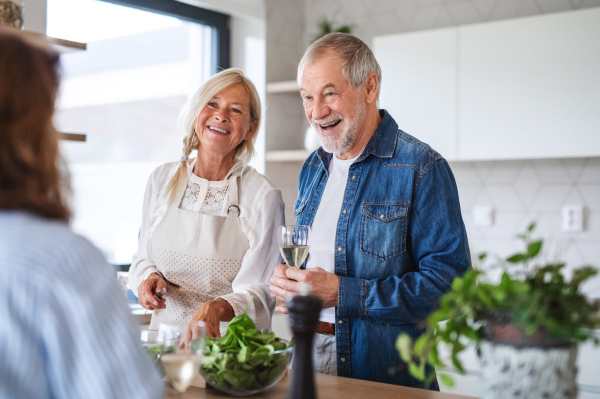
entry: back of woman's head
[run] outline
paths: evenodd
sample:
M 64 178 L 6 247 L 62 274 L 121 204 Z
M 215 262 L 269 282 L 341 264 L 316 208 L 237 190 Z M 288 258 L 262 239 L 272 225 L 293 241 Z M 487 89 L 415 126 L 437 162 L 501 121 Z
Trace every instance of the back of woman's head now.
M 34 43 L 19 31 L 12 28 L 0 28 L 0 209 L 9 210 L 25 210 L 49 218 L 68 220 L 70 214 L 61 192 L 63 181 L 57 165 L 58 152 L 57 133 L 52 123 L 56 95 L 59 83 L 58 67 L 59 63 L 58 55 L 41 44 Z

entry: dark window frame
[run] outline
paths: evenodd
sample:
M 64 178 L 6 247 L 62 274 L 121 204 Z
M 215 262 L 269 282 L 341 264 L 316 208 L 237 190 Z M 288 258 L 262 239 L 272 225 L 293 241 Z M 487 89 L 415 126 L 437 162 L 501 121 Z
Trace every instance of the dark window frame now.
M 230 18 L 228 15 L 172 0 L 103 0 L 103 1 L 119 5 L 135 8 L 146 11 L 154 12 L 192 22 L 199 23 L 212 27 L 215 31 L 212 46 L 212 57 L 214 62 L 211 67 L 213 75 L 219 71 L 230 67 Z

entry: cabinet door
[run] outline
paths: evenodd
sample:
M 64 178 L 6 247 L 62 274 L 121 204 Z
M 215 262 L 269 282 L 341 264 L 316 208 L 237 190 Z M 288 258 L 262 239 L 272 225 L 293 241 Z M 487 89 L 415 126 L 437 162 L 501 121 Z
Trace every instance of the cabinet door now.
M 600 8 L 459 27 L 460 50 L 459 97 L 459 159 L 466 160 L 597 156 L 600 152 Z
M 455 160 L 457 153 L 457 80 L 457 28 L 426 31 L 375 37 L 373 43 L 374 53 L 382 69 L 382 83 L 380 87 L 380 100 L 379 107 L 388 110 L 401 129 L 430 145 L 449 160 Z

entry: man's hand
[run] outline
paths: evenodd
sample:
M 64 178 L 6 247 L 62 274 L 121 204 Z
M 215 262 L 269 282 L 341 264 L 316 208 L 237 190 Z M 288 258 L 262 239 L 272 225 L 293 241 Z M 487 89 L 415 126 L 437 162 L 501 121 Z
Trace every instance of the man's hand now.
M 235 313 L 231 305 L 226 300 L 219 298 L 213 301 L 206 302 L 195 312 L 191 320 L 186 327 L 185 340 L 186 345 L 198 335 L 197 328 L 198 321 L 204 321 L 206 324 L 206 333 L 208 337 L 220 337 L 220 321 L 230 321 L 235 317 Z
M 155 296 L 156 293 L 167 289 L 167 284 L 165 281 L 160 275 L 153 273 L 138 286 L 138 301 L 140 305 L 149 310 L 162 309 L 166 308 L 166 301 L 163 297 L 160 301 Z
M 271 296 L 278 301 L 284 302 L 299 294 L 300 290 L 300 283 L 310 283 L 310 294 L 317 296 L 322 299 L 325 308 L 337 306 L 338 299 L 339 279 L 337 275 L 326 271 L 319 267 L 306 270 L 301 269 L 297 270 L 290 268 L 283 264 L 276 267 L 273 275 L 270 280 L 270 286 Z M 280 305 L 275 309 L 282 313 L 287 313 L 287 307 Z

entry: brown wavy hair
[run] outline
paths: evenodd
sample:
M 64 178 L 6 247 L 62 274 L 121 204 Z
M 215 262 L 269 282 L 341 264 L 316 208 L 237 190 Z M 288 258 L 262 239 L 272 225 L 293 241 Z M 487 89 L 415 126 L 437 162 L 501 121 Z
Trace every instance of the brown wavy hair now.
M 15 29 L 1 27 L 0 33 L 0 210 L 25 210 L 47 218 L 69 221 L 70 212 L 64 200 L 63 192 L 68 186 L 59 168 L 57 132 L 52 122 L 59 81 L 59 56 L 46 45 Z

